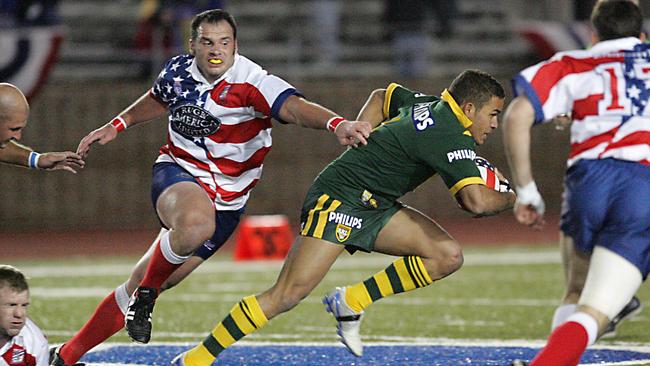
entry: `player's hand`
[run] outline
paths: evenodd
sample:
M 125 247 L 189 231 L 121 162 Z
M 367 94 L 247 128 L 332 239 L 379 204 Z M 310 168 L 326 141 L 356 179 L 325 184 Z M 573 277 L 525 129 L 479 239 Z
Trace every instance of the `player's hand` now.
M 42 169 L 51 170 L 65 170 L 76 174 L 79 170 L 84 168 L 85 163 L 81 156 L 71 151 L 67 151 L 63 152 L 50 152 L 41 154 L 38 160 L 38 167 Z
M 91 145 L 97 142 L 101 145 L 105 145 L 107 143 L 111 141 L 116 137 L 118 133 L 115 127 L 109 124 L 107 124 L 100 128 L 93 131 L 86 136 L 81 140 L 77 149 L 77 154 L 79 154 L 82 158 L 86 157 L 90 149 Z
M 545 208 L 545 204 L 543 199 L 536 186 L 535 182 L 532 181 L 522 187 L 516 187 L 517 199 L 514 206 L 514 213 L 516 218 L 519 223 L 539 229 L 545 224 L 544 218 Z
M 540 214 L 534 206 L 519 203 L 517 199 L 514 206 L 514 213 L 515 217 L 519 223 L 530 227 L 537 230 L 541 230 L 545 224 L 545 222 L 543 214 Z
M 359 143 L 365 145 L 367 144 L 367 140 L 372 130 L 370 123 L 363 121 L 349 121 L 345 120 L 338 125 L 335 131 L 335 134 L 341 145 L 357 147 Z

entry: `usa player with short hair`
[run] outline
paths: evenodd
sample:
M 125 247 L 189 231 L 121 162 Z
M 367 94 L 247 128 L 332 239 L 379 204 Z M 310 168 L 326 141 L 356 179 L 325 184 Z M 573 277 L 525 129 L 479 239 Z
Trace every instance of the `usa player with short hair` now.
M 150 249 L 138 263 L 129 280 L 104 299 L 84 328 L 59 350 L 52 364 L 71 365 L 91 348 L 126 326 L 129 336 L 137 342 L 146 343 L 150 340 L 152 307 L 160 291 L 177 283 L 221 246 L 231 234 L 239 221 L 251 191 L 261 177 L 264 158 L 271 148 L 272 119 L 315 129 L 330 129 L 343 145 L 365 144 L 372 127 L 366 122 L 348 121 L 328 109 L 304 99 L 294 87 L 278 77 L 269 74 L 257 64 L 238 53 L 237 30 L 234 18 L 224 10 L 216 9 L 197 14 L 191 23 L 190 54 L 173 57 L 165 65 L 151 89 L 109 123 L 93 131 L 81 140 L 77 152 L 85 157 L 94 143 L 106 144 L 127 128 L 169 114 L 167 143 L 162 147 L 153 169 L 152 198 L 159 220 L 164 228 Z
M 557 309 L 554 321 L 556 325 L 545 347 L 530 364 L 561 366 L 578 364 L 582 354 L 624 309 L 650 271 L 650 141 L 650 46 L 644 43 L 641 12 L 634 2 L 627 0 L 602 0 L 595 5 L 591 19 L 595 30 L 592 49 L 558 53 L 550 59 L 523 70 L 513 81 L 516 97 L 506 111 L 504 132 L 507 153 L 518 193 L 518 199 L 514 209 L 517 220 L 522 224 L 537 226 L 543 223 L 544 203 L 532 176 L 530 158 L 530 127 L 571 115 L 571 150 L 568 157 L 561 223 L 564 245 L 573 261 L 568 269 L 567 293 L 575 298 L 565 297 L 566 304 Z M 587 274 L 579 273 L 580 268 L 589 265 Z
M 462 208 L 476 215 L 492 215 L 512 207 L 516 198 L 513 192 L 500 192 L 486 187 L 474 161 L 476 145 L 481 145 L 498 125 L 498 117 L 503 107 L 505 94 L 501 85 L 489 74 L 476 70 L 466 70 L 458 76 L 440 97 L 416 93 L 396 84 L 373 92 L 357 118 L 372 122 L 376 127 L 365 145 L 355 149 L 349 149 L 326 167 L 315 180 L 302 206 L 300 235 L 293 244 L 275 284 L 260 294 L 244 297 L 201 343 L 192 349 L 177 356 L 171 363 L 177 366 L 209 366 L 222 351 L 243 337 L 261 328 L 272 318 L 295 307 L 323 278 L 343 250 L 382 253 L 400 257 L 384 270 L 361 282 L 333 290 L 323 300 L 327 310 L 337 319 L 340 338 L 352 354 L 360 356 L 364 353 L 359 331 L 365 309 L 382 298 L 424 287 L 457 271 L 464 262 L 460 245 L 432 219 L 397 200 L 402 196 L 438 173 Z
M 0 83 L 0 162 L 12 165 L 21 166 L 33 169 L 60 170 L 65 170 L 75 173 L 84 166 L 84 162 L 78 154 L 69 151 L 57 152 L 39 153 L 17 142 L 22 137 L 22 133 L 27 124 L 29 113 L 29 105 L 23 93 L 15 86 L 9 83 Z
M 30 296 L 28 284 L 23 273 L 14 267 L 7 265 L 0 265 L 0 366 L 48 366 L 48 343 L 47 339 L 41 330 L 28 316 L 28 307 L 30 303 Z

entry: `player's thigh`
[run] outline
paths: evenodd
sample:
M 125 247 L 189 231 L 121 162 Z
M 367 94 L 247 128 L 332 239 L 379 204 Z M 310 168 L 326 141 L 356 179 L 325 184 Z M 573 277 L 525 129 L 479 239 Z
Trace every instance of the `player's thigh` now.
M 416 255 L 424 259 L 460 255 L 460 247 L 456 241 L 440 226 L 433 220 L 422 213 L 408 206 L 404 206 L 391 217 L 387 223 L 380 231 L 375 242 L 374 251 L 395 256 Z
M 205 191 L 197 183 L 184 181 L 173 184 L 164 190 L 156 202 L 156 210 L 160 219 L 164 225 L 171 228 L 175 228 L 186 225 L 189 223 L 203 222 L 214 227 L 214 220 L 215 210 L 212 202 Z

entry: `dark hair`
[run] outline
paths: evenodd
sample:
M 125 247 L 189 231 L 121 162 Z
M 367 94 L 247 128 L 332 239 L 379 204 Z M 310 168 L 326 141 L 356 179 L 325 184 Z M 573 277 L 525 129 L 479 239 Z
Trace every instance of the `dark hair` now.
M 591 21 L 596 31 L 600 41 L 608 40 L 626 37 L 639 37 L 642 31 L 643 18 L 639 7 L 633 2 L 629 0 L 601 0 L 596 3 L 591 15 Z
M 12 289 L 18 292 L 22 292 L 28 289 L 28 285 L 25 276 L 16 268 L 12 266 L 8 265 L 0 265 L 0 288 L 7 286 Z
M 459 106 L 467 102 L 472 102 L 478 110 L 493 97 L 505 98 L 505 91 L 502 85 L 494 77 L 487 73 L 480 70 L 465 70 L 453 80 L 448 90 Z
M 224 20 L 229 23 L 233 30 L 234 38 L 237 39 L 237 28 L 236 23 L 234 17 L 224 10 L 220 9 L 212 9 L 200 13 L 196 15 L 193 19 L 191 23 L 191 39 L 196 40 L 198 36 L 198 29 L 202 22 L 215 23 Z

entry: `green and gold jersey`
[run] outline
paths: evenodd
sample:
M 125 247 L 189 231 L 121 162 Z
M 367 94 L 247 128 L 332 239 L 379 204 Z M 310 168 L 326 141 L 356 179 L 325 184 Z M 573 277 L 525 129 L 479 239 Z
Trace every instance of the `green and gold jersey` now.
M 472 184 L 484 184 L 473 161 L 476 143 L 467 129 L 472 122 L 467 118 L 446 89 L 441 98 L 416 93 L 394 83 L 387 88 L 383 109 L 385 121 L 372 132 L 368 140 L 368 144 L 347 150 L 323 170 L 316 179 L 316 183 L 327 191 L 352 204 L 361 204 L 372 207 L 386 207 L 393 204 L 395 200 L 414 189 L 436 173 L 440 175 L 452 194 L 456 194 L 464 186 Z

